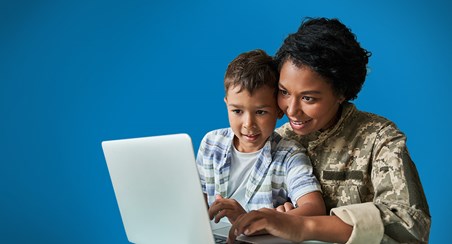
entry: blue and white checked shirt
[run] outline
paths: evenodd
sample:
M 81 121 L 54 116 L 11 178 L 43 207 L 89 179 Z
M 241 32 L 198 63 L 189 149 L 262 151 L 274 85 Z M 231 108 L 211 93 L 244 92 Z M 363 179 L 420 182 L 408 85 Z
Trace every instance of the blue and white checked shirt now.
M 308 193 L 321 190 L 319 183 L 313 174 L 312 166 L 309 159 L 305 153 L 306 150 L 296 141 L 283 138 L 274 131 L 265 144 L 263 149 L 251 171 L 246 187 L 245 197 L 247 204 L 246 208 L 250 210 L 254 210 L 265 207 L 269 208 L 273 208 L 282 204 L 290 198 L 294 204 L 302 196 Z M 209 206 L 213 203 L 217 194 L 227 197 L 231 194 L 227 192 L 231 163 L 231 159 L 234 134 L 230 128 L 213 130 L 205 135 L 200 145 L 196 160 L 202 186 L 203 192 L 207 194 Z

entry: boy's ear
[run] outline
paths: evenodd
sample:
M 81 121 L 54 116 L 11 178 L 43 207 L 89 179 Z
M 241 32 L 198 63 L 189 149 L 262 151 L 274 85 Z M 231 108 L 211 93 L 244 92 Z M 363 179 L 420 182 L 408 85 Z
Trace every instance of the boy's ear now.
M 224 97 L 224 101 L 226 104 L 227 106 L 227 99 L 228 98 Z

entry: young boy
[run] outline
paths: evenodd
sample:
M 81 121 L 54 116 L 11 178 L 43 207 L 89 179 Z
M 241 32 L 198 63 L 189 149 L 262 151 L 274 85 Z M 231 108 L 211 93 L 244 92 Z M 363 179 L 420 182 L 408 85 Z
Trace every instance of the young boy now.
M 274 208 L 291 199 L 297 208 L 288 212 L 299 215 L 325 215 L 325 206 L 320 192 L 321 188 L 313 173 L 309 158 L 305 154 L 305 149 L 295 141 L 284 139 L 274 131 L 277 120 L 284 115 L 278 107 L 277 102 L 278 73 L 273 59 L 261 50 L 255 50 L 238 55 L 228 66 L 224 80 L 225 91 L 226 95 L 224 99 L 227 106 L 230 128 L 214 130 L 206 134 L 201 143 L 197 156 L 197 164 L 202 186 L 209 208 L 209 214 L 211 219 L 215 218 L 215 223 L 226 216 L 231 224 L 243 213 L 265 207 Z

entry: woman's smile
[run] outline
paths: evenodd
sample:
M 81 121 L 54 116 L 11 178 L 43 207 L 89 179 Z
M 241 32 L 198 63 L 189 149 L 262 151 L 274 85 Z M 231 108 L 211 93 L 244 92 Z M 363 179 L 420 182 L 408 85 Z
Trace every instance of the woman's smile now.
M 304 128 L 308 126 L 313 119 L 311 118 L 303 121 L 299 120 L 293 120 L 291 119 L 289 120 L 291 125 L 294 130 L 299 130 Z

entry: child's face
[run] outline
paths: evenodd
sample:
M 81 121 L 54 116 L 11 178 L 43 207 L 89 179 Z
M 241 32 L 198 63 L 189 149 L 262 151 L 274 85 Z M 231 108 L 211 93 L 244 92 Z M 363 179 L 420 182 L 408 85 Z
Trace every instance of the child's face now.
M 260 150 L 274 130 L 277 119 L 281 117 L 282 113 L 277 106 L 277 101 L 274 94 L 275 90 L 272 88 L 265 86 L 254 92 L 252 96 L 245 89 L 238 93 L 241 87 L 230 87 L 225 98 L 228 111 L 228 116 L 230 125 L 235 135 L 234 142 L 235 148 L 241 152 L 254 152 Z

